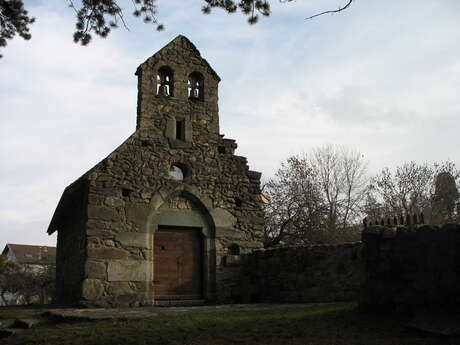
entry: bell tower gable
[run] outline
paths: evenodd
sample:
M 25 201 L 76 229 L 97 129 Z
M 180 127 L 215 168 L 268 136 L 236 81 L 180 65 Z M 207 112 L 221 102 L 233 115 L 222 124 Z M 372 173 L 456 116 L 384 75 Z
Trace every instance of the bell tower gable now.
M 207 120 L 208 131 L 213 134 L 218 135 L 218 85 L 220 78 L 205 59 L 201 55 L 197 48 L 184 36 L 180 35 L 173 40 L 139 66 L 136 72 L 138 79 L 137 130 L 148 133 L 152 137 L 162 136 L 173 142 L 179 143 L 184 142 L 186 146 L 190 146 L 193 139 L 192 134 L 188 128 L 192 128 L 191 123 L 199 118 Z

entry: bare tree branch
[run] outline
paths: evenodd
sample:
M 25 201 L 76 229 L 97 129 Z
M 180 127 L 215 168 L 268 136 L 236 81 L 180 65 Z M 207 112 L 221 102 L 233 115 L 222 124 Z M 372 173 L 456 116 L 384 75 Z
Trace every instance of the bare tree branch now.
M 305 20 L 312 19 L 316 17 L 321 16 L 327 14 L 332 14 L 340 12 L 346 9 L 352 4 L 353 0 L 349 0 L 349 2 L 344 6 L 336 10 L 330 10 L 319 13 L 309 17 L 305 18 Z
M 274 178 L 269 180 L 265 186 L 264 193 L 268 195 L 269 202 L 265 207 L 265 226 L 264 230 L 265 246 L 268 247 L 279 244 L 337 243 L 357 239 L 352 230 L 360 217 L 367 184 L 366 172 L 367 164 L 360 153 L 342 147 L 326 146 L 314 150 L 311 155 L 303 154 L 292 156 L 282 163 Z

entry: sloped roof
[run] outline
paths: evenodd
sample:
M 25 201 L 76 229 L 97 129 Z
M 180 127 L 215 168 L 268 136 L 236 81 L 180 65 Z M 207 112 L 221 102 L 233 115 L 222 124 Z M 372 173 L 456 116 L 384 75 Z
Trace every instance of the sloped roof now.
M 99 168 L 113 155 L 128 143 L 135 137 L 138 132 L 137 131 L 132 134 L 108 155 L 98 163 L 69 185 L 65 189 L 59 201 L 55 211 L 48 227 L 47 232 L 50 235 L 58 230 L 58 225 L 61 221 L 61 217 L 65 216 L 64 213 L 65 210 L 72 201 L 72 196 L 73 192 L 82 186 L 88 179 L 91 173 L 95 171 Z
M 99 163 L 89 170 L 83 175 L 72 183 L 66 187 L 59 201 L 55 211 L 53 214 L 52 218 L 48 227 L 47 232 L 50 235 L 54 233 L 57 229 L 60 222 L 63 217 L 65 217 L 65 210 L 71 205 L 73 193 L 76 189 L 80 188 L 91 172 L 102 163 Z
M 55 264 L 56 260 L 56 247 L 44 246 L 29 245 L 15 244 L 7 244 L 3 250 L 2 254 L 6 255 L 10 251 L 13 253 L 18 263 L 23 264 Z
M 221 80 L 218 75 L 207 61 L 207 60 L 202 57 L 199 51 L 193 43 L 186 37 L 182 35 L 178 35 L 178 36 L 154 54 L 141 64 L 137 67 L 136 76 L 138 72 L 149 60 L 154 59 L 158 55 L 165 50 L 170 49 L 176 44 L 179 43 L 188 47 L 197 57 L 203 61 L 208 68 L 210 72 L 218 82 Z

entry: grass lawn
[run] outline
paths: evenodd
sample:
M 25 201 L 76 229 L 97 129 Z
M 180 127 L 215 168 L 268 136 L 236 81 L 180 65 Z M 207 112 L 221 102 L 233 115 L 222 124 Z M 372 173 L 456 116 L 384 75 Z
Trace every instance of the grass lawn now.
M 0 321 L 8 319 L 31 318 L 37 317 L 45 311 L 49 309 L 47 306 L 0 306 Z
M 397 318 L 390 316 L 380 316 L 359 312 L 353 303 L 335 303 L 333 304 L 313 305 L 294 307 L 276 307 L 268 309 L 229 310 L 197 311 L 139 319 L 80 322 L 41 325 L 9 338 L 1 339 L 0 344 L 17 345 L 31 345 L 35 344 L 52 345 L 106 345 L 183 344 L 192 345 L 273 344 L 332 345 L 336 344 L 389 345 L 434 344 L 439 345 L 460 344 L 460 338 L 454 337 L 448 338 L 428 335 L 405 328 Z M 0 309 L 0 319 L 9 317 L 15 309 Z M 18 309 L 24 315 L 24 310 Z

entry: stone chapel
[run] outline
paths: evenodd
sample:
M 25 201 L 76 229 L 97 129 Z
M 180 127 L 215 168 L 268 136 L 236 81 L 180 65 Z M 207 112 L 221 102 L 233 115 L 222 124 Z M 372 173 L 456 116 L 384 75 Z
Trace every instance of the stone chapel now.
M 249 170 L 246 158 L 233 154 L 237 146 L 234 140 L 225 138 L 219 131 L 218 98 L 219 77 L 193 44 L 185 36 L 178 36 L 137 68 L 138 87 L 136 131 L 108 156 L 65 189 L 49 225 L 48 234 L 57 233 L 57 302 L 62 304 L 112 307 L 150 305 L 165 305 L 192 302 L 216 303 L 232 301 L 239 256 L 262 247 L 263 214 L 260 187 L 261 173 Z

